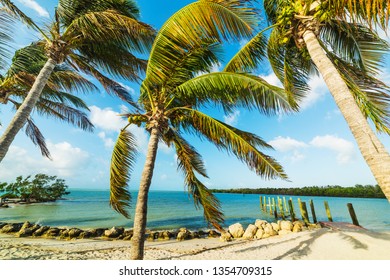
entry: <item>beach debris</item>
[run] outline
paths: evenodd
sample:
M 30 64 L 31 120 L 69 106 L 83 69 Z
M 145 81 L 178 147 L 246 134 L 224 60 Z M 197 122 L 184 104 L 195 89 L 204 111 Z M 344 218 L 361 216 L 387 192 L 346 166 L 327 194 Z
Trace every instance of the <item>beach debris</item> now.
M 243 235 L 243 239 L 253 239 L 258 229 L 255 225 L 251 224 L 249 224 Z
M 244 235 L 244 231 L 245 232 L 243 227 L 240 223 L 236 223 L 230 226 L 229 227 L 229 231 L 233 237 L 234 238 L 240 238 Z

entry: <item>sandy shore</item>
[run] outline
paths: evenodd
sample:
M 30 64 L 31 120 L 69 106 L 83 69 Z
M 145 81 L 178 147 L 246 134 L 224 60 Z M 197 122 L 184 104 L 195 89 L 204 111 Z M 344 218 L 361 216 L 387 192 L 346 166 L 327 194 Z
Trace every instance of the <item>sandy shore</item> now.
M 187 260 L 191 259 L 204 260 L 222 260 L 226 259 L 253 260 L 259 259 L 266 260 L 367 260 L 390 260 L 390 233 L 377 233 L 369 231 L 358 230 L 321 228 L 317 230 L 295 233 L 258 240 L 235 240 L 231 242 L 222 242 L 217 238 L 196 239 L 179 242 L 175 240 L 147 242 L 146 247 L 145 259 L 152 260 Z M 122 260 L 129 259 L 130 241 L 109 241 L 86 239 L 67 241 L 50 239 L 30 238 L 16 238 L 11 235 L 0 234 L 0 259 L 7 260 L 29 260 L 33 259 L 70 260 Z

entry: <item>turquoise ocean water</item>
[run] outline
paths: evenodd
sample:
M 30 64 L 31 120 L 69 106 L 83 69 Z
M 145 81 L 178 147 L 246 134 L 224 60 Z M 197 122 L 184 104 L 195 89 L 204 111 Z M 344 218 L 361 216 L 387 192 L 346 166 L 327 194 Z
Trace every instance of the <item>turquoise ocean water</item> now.
M 24 205 L 18 205 L 11 208 L 0 208 L 0 221 L 19 222 L 28 221 L 44 225 L 68 227 L 90 228 L 120 226 L 127 227 L 132 227 L 132 221 L 125 218 L 111 209 L 108 202 L 109 196 L 109 191 L 91 191 L 71 190 L 71 194 L 65 197 L 67 199 L 51 203 Z M 199 229 L 208 227 L 203 218 L 203 211 L 195 208 L 191 197 L 185 192 L 152 191 L 149 196 L 148 219 L 147 227 L 151 229 L 173 229 L 184 227 L 191 229 Z M 323 203 L 326 199 L 330 206 L 334 221 L 351 222 L 346 204 L 352 202 L 360 224 L 366 228 L 377 231 L 390 231 L 390 203 L 384 199 L 342 198 L 318 197 L 306 197 L 299 197 L 309 205 L 309 200 L 313 199 L 316 209 L 316 213 L 318 221 L 327 220 Z M 222 209 L 225 215 L 225 226 L 238 222 L 247 225 L 258 219 L 273 220 L 272 216 L 265 214 L 259 210 L 259 195 L 245 194 L 216 194 L 222 205 Z M 132 209 L 135 205 L 137 193 L 133 193 Z M 297 197 L 292 196 L 293 200 L 297 211 Z M 300 217 L 298 211 L 296 216 Z

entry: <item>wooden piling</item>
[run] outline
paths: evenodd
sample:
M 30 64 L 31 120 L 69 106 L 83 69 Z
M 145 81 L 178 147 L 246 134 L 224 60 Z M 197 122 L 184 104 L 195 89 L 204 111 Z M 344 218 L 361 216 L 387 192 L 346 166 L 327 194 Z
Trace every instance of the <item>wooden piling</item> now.
M 288 202 L 290 215 L 291 217 L 291 221 L 294 222 L 296 220 L 294 211 L 292 199 L 289 199 Z
M 286 201 L 286 197 L 283 197 L 283 201 L 285 209 L 285 212 L 288 213 L 289 209 L 288 211 L 288 206 Z
M 268 198 L 269 212 L 271 216 L 273 214 L 271 202 L 271 198 L 269 196 Z
M 359 226 L 360 226 L 355 212 L 353 207 L 352 203 L 348 203 L 347 205 L 352 221 L 354 225 Z
M 330 210 L 330 208 L 327 201 L 324 201 L 324 204 L 326 211 L 328 219 L 330 222 L 333 222 L 332 216 Z
M 310 206 L 313 219 L 313 223 L 317 223 L 317 219 L 316 217 L 314 203 L 312 199 L 310 201 Z
M 275 198 L 273 196 L 272 199 L 272 205 L 273 213 L 276 208 Z
M 306 202 L 301 202 L 301 212 L 302 218 L 305 224 L 308 225 L 310 222 L 308 216 L 307 208 L 306 206 Z
M 278 196 L 278 204 L 280 213 L 283 220 L 285 220 L 285 217 L 283 207 L 283 203 L 282 198 L 281 200 Z
M 263 201 L 262 196 L 259 197 L 260 203 L 260 210 L 263 211 Z
M 263 211 L 266 212 L 267 212 L 266 205 L 266 196 L 264 196 L 263 203 Z

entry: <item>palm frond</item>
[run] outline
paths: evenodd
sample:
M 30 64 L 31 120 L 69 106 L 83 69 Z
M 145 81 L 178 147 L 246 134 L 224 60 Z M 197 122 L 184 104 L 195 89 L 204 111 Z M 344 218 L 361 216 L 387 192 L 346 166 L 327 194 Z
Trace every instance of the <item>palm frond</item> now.
M 379 26 L 385 30 L 388 26 L 389 16 L 389 1 L 367 0 L 329 0 L 327 4 L 328 4 L 329 9 L 330 7 L 337 17 L 346 20 L 351 20 L 358 23 L 367 23 L 371 26 Z
M 145 73 L 147 62 L 146 60 L 137 57 L 124 47 L 119 45 L 112 46 L 108 46 L 101 44 L 91 43 L 93 44 L 86 44 L 77 49 L 83 54 L 83 58 L 89 62 L 89 63 L 94 65 L 102 71 L 114 77 L 117 77 L 132 81 L 139 81 L 141 74 Z
M 47 147 L 44 136 L 43 135 L 40 131 L 39 129 L 32 120 L 31 118 L 28 118 L 26 123 L 25 128 L 26 135 L 30 138 L 34 145 L 38 146 L 40 148 L 41 152 L 42 155 L 50 159 L 51 159 L 50 151 Z
M 330 52 L 326 53 L 336 66 L 341 76 L 345 81 L 362 113 L 367 119 L 371 120 L 378 132 L 384 132 L 390 135 L 390 87 L 380 80 L 366 73 L 354 64 L 348 63 L 340 59 Z
M 255 108 L 266 115 L 270 115 L 295 110 L 290 105 L 287 96 L 281 88 L 269 84 L 261 78 L 253 75 L 227 72 L 219 72 L 202 75 L 190 80 L 177 87 L 177 98 L 184 104 L 191 104 L 199 106 L 208 102 L 212 102 L 222 105 L 226 111 L 231 112 L 233 108 L 240 107 L 251 109 Z
M 330 48 L 335 54 L 345 61 L 358 65 L 361 71 L 367 71 L 371 74 L 375 75 L 384 65 L 384 56 L 389 50 L 389 44 L 384 40 L 380 38 L 376 32 L 360 24 L 354 24 L 343 21 L 336 21 L 334 20 L 325 25 L 321 28 L 320 39 L 326 48 Z
M 189 193 L 194 199 L 195 208 L 203 208 L 203 214 L 206 221 L 218 229 L 222 229 L 221 223 L 224 221 L 223 214 L 221 210 L 221 206 L 218 200 L 196 176 L 194 171 L 195 171 L 203 176 L 207 177 L 203 162 L 200 155 L 195 150 L 186 140 L 172 130 L 164 135 L 164 140 L 168 143 L 173 143 L 176 150 L 178 169 L 183 172 L 185 179 L 185 184 Z
M 176 57 L 181 57 L 189 50 L 198 45 L 204 40 L 216 40 L 220 42 L 224 39 L 233 40 L 231 39 L 239 40 L 243 38 L 248 38 L 252 34 L 254 22 L 254 14 L 252 9 L 242 9 L 242 1 L 206 0 L 208 1 L 197 1 L 186 6 L 177 12 L 167 20 L 158 33 L 153 45 L 149 59 L 146 75 L 152 84 L 160 84 L 167 80 L 169 76 L 170 66 L 174 62 Z
M 12 76 L 16 75 L 21 72 L 24 72 L 37 75 L 47 60 L 47 58 L 45 55 L 43 47 L 36 42 L 17 50 L 14 55 L 12 59 L 12 64 L 7 72 L 7 76 Z
M 76 96 L 66 92 L 57 91 L 53 91 L 48 89 L 44 89 L 46 90 L 42 93 L 41 98 L 44 100 L 49 100 L 54 102 L 58 102 L 68 106 L 71 106 L 75 108 L 89 111 L 89 108 L 87 104 L 80 98 Z
M 227 64 L 224 69 L 224 71 L 229 72 L 250 72 L 257 68 L 266 55 L 266 50 L 267 40 L 263 32 L 259 32 L 258 34 L 253 37 L 250 41 L 241 48 Z
M 41 30 L 34 21 L 19 9 L 12 1 L 6 0 L 0 0 L 0 4 L 1 4 L 8 9 L 8 12 L 19 19 L 30 27 L 37 29 L 38 31 L 42 31 Z
M 4 67 L 8 64 L 7 61 L 10 55 L 11 43 L 13 39 L 12 38 L 12 27 L 13 21 L 11 17 L 1 9 L 0 10 L 0 71 L 1 71 L 7 67 Z
M 264 154 L 258 150 L 258 147 L 267 148 L 271 148 L 271 146 L 266 143 L 256 135 L 237 129 L 196 110 L 188 108 L 181 108 L 180 110 L 189 112 L 187 120 L 182 123 L 183 128 L 187 131 L 204 137 L 211 142 L 216 145 L 217 148 L 226 150 L 229 153 L 233 154 L 248 166 L 250 170 L 254 171 L 258 175 L 267 179 L 278 178 L 287 179 L 287 176 L 284 172 L 280 164 L 275 161 L 272 157 Z
M 127 189 L 128 183 L 131 177 L 130 174 L 132 172 L 135 161 L 135 158 L 137 154 L 135 137 L 128 131 L 124 129 L 122 129 L 119 135 L 112 154 L 110 170 L 110 204 L 113 209 L 129 219 L 130 216 L 126 208 L 130 206 L 130 201 L 131 197 L 130 193 Z
M 268 58 L 274 73 L 281 82 L 288 97 L 289 102 L 294 106 L 300 102 L 310 89 L 308 85 L 308 80 L 311 73 L 315 72 L 316 68 L 309 57 L 297 57 L 296 53 L 302 54 L 302 50 L 298 50 L 295 45 L 292 43 L 288 45 L 284 44 L 280 41 L 280 31 L 276 28 L 272 30 L 269 40 L 268 39 L 267 52 Z
M 40 98 L 37 103 L 36 110 L 39 114 L 61 120 L 78 127 L 83 130 L 93 132 L 94 126 L 88 118 L 85 112 L 83 112 L 77 109 L 67 105 L 61 102 L 57 102 L 42 98 Z
M 55 68 L 49 79 L 48 84 L 52 85 L 51 89 L 56 89 L 69 92 L 87 93 L 96 92 L 98 89 L 92 82 L 75 71 L 68 68 L 62 65 Z
M 125 47 L 128 49 L 141 53 L 147 53 L 150 49 L 153 42 L 155 32 L 152 27 L 135 19 L 126 16 L 115 10 L 107 10 L 103 11 L 92 11 L 82 15 L 73 20 L 71 24 L 66 29 L 63 34 L 63 39 L 69 42 L 75 42 L 76 49 L 78 40 L 73 40 L 82 38 L 83 44 L 80 46 L 85 47 L 85 42 L 90 42 L 90 44 L 100 44 L 111 47 L 117 45 Z
M 81 55 L 71 54 L 72 59 L 73 63 L 73 67 L 82 71 L 83 72 L 96 78 L 103 87 L 107 93 L 111 95 L 115 95 L 124 101 L 138 109 L 138 105 L 134 102 L 130 92 L 120 84 L 117 82 L 104 75 L 86 61 Z
M 201 155 L 197 152 L 193 146 L 188 143 L 188 142 L 172 129 L 170 129 L 163 134 L 163 139 L 165 143 L 169 146 L 173 144 L 176 150 L 176 154 L 179 158 L 178 165 L 178 169 L 184 171 L 182 170 L 190 169 L 195 171 L 204 177 L 208 178 L 208 176 Z
M 135 2 L 131 0 L 109 0 L 105 1 L 97 0 L 80 0 L 76 1 L 72 0 L 59 0 L 57 10 L 60 18 L 63 25 L 68 26 L 76 19 L 81 16 L 91 11 L 98 11 L 115 10 L 128 17 L 133 18 L 139 18 L 139 10 Z

